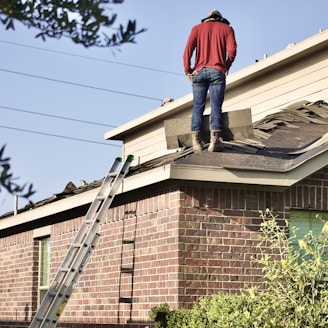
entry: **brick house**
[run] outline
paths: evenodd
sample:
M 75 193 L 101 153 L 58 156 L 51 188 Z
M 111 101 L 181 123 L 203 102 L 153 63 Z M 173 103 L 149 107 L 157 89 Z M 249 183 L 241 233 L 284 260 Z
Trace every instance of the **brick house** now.
M 149 316 L 151 307 L 167 302 L 172 307 L 189 307 L 199 296 L 210 295 L 219 291 L 239 292 L 242 287 L 262 283 L 261 269 L 255 266 L 250 257 L 257 254 L 260 218 L 259 210 L 272 209 L 284 225 L 285 219 L 303 229 L 316 225 L 314 218 L 317 213 L 328 220 L 328 103 L 328 60 L 326 53 L 328 42 L 328 31 L 324 31 L 229 76 L 224 106 L 225 118 L 225 153 L 192 153 L 188 133 L 192 101 L 192 94 L 170 102 L 150 113 L 106 133 L 105 139 L 123 139 L 123 157 L 133 153 L 135 160 L 100 229 L 101 239 L 57 327 L 151 327 Z M 34 208 L 27 208 L 0 216 L 0 327 L 27 327 L 77 231 L 102 181 L 95 181 L 85 186 L 77 187 L 69 182 L 65 190 L 35 204 Z

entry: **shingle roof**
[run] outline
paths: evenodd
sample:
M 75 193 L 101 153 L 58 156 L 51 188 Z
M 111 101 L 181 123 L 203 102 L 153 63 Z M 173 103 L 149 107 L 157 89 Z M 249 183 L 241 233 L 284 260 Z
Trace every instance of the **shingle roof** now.
M 190 149 L 186 149 L 176 153 L 159 158 L 132 168 L 130 174 L 135 174 L 160 165 L 171 163 L 192 165 L 220 167 L 245 170 L 257 170 L 273 172 L 284 172 L 292 169 L 311 158 L 319 154 L 328 150 L 328 104 L 323 101 L 312 102 L 304 101 L 291 105 L 276 113 L 267 116 L 261 120 L 253 124 L 255 138 L 250 139 L 225 141 L 225 149 L 223 153 L 216 153 L 204 151 L 200 153 L 195 153 Z

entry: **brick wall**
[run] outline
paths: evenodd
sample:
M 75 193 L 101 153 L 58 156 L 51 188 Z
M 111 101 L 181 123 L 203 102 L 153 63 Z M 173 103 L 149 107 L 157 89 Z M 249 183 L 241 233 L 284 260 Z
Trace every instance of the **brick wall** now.
M 180 258 L 181 264 L 180 269 L 181 277 L 180 286 L 183 291 L 181 298 L 181 305 L 188 307 L 201 295 L 210 295 L 219 291 L 232 292 L 238 292 L 246 286 L 262 283 L 261 269 L 250 259 L 258 254 L 259 232 L 259 226 L 262 221 L 259 214 L 259 210 L 265 210 L 268 197 L 279 197 L 275 193 L 208 187 L 195 187 L 186 187 L 180 218 L 180 235 L 181 249 Z
M 31 312 L 32 300 L 34 296 L 32 286 L 34 286 L 37 278 L 35 275 L 37 271 L 35 264 L 36 245 L 33 240 L 31 231 L 22 233 L 1 239 L 0 240 L 0 306 L 1 320 L 7 320 L 28 321 Z
M 296 208 L 302 208 L 312 210 L 327 210 L 328 208 L 328 167 L 326 167 L 321 170 L 317 172 L 293 187 L 287 192 L 286 201 L 286 205 Z
M 327 211 L 328 207 L 328 166 L 293 187 L 280 192 L 276 191 L 252 190 L 207 186 L 190 186 L 183 188 L 179 226 L 180 246 L 180 265 L 179 269 L 180 277 L 179 285 L 180 294 L 179 301 L 181 306 L 190 307 L 199 296 L 212 294 L 219 291 L 234 293 L 245 287 L 256 284 L 261 287 L 263 283 L 261 269 L 250 258 L 258 256 L 259 231 L 261 220 L 259 212 L 270 208 L 282 226 L 290 217 L 290 209 L 304 208 L 308 210 Z
M 118 205 L 110 209 L 100 229 L 101 237 L 89 263 L 61 318 L 61 322 L 75 322 L 78 317 L 80 322 L 87 325 L 92 323 L 103 324 L 129 324 L 134 327 L 149 325 L 150 308 L 166 301 L 178 307 L 178 270 L 179 258 L 178 230 L 180 190 L 174 188 L 160 192 L 151 193 L 125 204 Z M 82 221 L 82 218 L 77 219 L 54 225 L 51 237 L 52 267 L 52 272 L 54 275 L 60 264 L 59 259 L 63 257 L 77 230 Z
M 143 328 L 151 325 L 149 315 L 151 307 L 167 302 L 171 307 L 190 306 L 199 296 L 210 295 L 219 291 L 236 292 L 247 285 L 262 284 L 261 271 L 250 258 L 257 255 L 257 246 L 260 237 L 259 226 L 262 221 L 259 215 L 259 210 L 271 209 L 283 223 L 290 218 L 290 208 L 302 208 L 316 210 L 327 210 L 328 168 L 324 168 L 290 189 L 279 191 L 241 189 L 221 185 L 192 183 L 183 186 L 143 191 L 115 199 L 115 206 L 109 210 L 100 230 L 101 239 L 90 261 L 61 318 L 61 322 L 57 327 L 73 327 L 80 328 L 99 327 L 103 328 L 126 327 Z M 31 319 L 31 311 L 36 308 L 36 245 L 33 240 L 32 231 L 0 239 L 0 321 L 0 327 L 24 327 L 28 307 L 28 319 Z M 55 274 L 83 219 L 82 217 L 52 225 L 51 232 L 51 275 Z

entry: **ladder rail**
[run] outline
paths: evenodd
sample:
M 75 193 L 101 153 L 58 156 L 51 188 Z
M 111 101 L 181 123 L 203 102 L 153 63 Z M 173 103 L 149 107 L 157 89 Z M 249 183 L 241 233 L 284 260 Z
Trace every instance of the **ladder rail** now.
M 41 325 L 39 326 L 48 328 L 52 327 L 56 327 L 57 323 L 67 304 L 82 274 L 83 269 L 85 268 L 87 264 L 90 259 L 91 255 L 95 248 L 97 243 L 100 238 L 100 234 L 96 234 L 94 238 L 93 243 L 88 250 L 87 254 L 85 255 L 79 268 L 75 271 L 70 272 L 71 276 L 72 275 L 70 283 L 62 286 L 54 298 L 52 303 L 45 318 L 53 318 L 52 320 L 50 319 Z
M 116 158 L 110 170 L 104 179 L 95 199 L 92 203 L 64 259 L 53 280 L 53 282 L 49 288 L 40 306 L 31 323 L 30 328 L 35 328 L 56 327 L 58 321 L 82 273 L 84 268 L 89 260 L 94 249 L 100 237 L 97 232 L 125 176 L 126 175 L 133 160 L 133 156 L 129 155 L 119 172 L 115 173 L 122 159 Z
M 104 191 L 112 181 L 114 178 L 113 173 L 117 170 L 122 160 L 120 157 L 116 158 L 109 171 L 102 183 L 96 197 L 92 203 L 85 217 L 77 234 L 72 243 L 72 245 L 81 243 L 81 239 L 86 233 L 87 228 L 86 222 L 89 218 L 94 216 L 99 205 L 101 201 L 98 199 L 105 193 Z M 53 282 L 49 288 L 44 298 L 45 300 L 53 295 L 59 294 L 60 285 L 65 278 L 66 274 L 61 268 L 69 268 L 71 264 L 72 260 L 76 255 L 78 250 L 77 248 L 71 246 L 67 252 L 65 257 L 53 280 Z M 32 322 L 30 328 L 34 322 L 38 322 L 38 317 L 45 317 L 48 310 L 51 305 L 51 303 L 42 302 Z
M 111 189 L 105 194 L 105 198 L 100 207 L 98 212 L 98 216 L 95 219 L 90 226 L 90 232 L 92 231 L 95 233 L 87 235 L 84 241 L 84 248 L 81 247 L 78 251 L 82 253 L 82 256 L 76 256 L 76 257 L 71 265 L 72 268 L 80 267 L 81 263 L 80 259 L 84 257 L 88 250 L 86 248 L 92 243 L 94 236 L 98 230 L 99 226 L 102 222 L 104 217 L 107 213 L 107 211 L 111 204 L 124 178 L 127 173 L 132 160 L 129 156 L 127 160 L 124 164 L 120 171 L 116 176 Z
M 107 212 L 108 209 L 112 202 L 114 197 L 109 193 L 105 197 L 106 201 L 103 201 L 98 212 L 98 215 L 92 223 L 90 224 L 89 231 L 95 234 L 90 233 L 85 235 L 85 239 L 83 241 L 83 245 L 79 248 L 77 248 L 77 253 L 70 264 L 68 268 L 73 274 L 68 275 L 69 278 L 65 278 L 68 285 L 70 285 L 74 277 L 74 273 L 75 268 L 80 266 L 82 262 L 82 258 L 86 255 L 88 251 L 88 247 L 91 243 L 98 228 Z M 118 189 L 120 180 L 121 176 L 117 175 L 112 188 Z
M 119 158 L 116 158 L 111 168 L 108 173 L 104 179 L 98 192 L 96 197 L 89 208 L 88 212 L 86 214 L 83 222 L 72 244 L 76 244 L 81 243 L 81 237 L 83 237 L 88 227 L 85 223 L 91 218 L 93 218 L 96 213 L 98 208 L 102 201 L 100 199 L 106 194 L 106 190 L 110 184 L 111 184 L 114 179 L 114 177 L 113 173 L 116 171 L 122 160 L 118 157 Z M 67 254 L 67 257 L 69 257 L 69 254 Z

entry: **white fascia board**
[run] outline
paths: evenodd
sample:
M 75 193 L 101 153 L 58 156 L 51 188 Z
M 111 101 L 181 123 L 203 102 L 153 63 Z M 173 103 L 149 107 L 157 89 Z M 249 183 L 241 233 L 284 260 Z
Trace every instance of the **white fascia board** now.
M 173 179 L 190 180 L 206 182 L 206 181 L 210 182 L 252 185 L 265 185 L 287 187 L 298 181 L 289 177 L 289 173 L 288 173 L 257 171 L 253 171 L 230 169 L 214 167 L 204 167 L 188 165 L 173 165 L 171 177 Z
M 141 173 L 131 176 L 128 177 L 124 179 L 121 189 L 121 192 L 126 192 L 136 190 L 140 188 L 170 179 L 171 175 L 171 164 L 167 164 L 169 165 L 165 165 L 151 169 Z
M 70 210 L 85 204 L 92 202 L 96 195 L 99 189 L 99 186 L 98 188 L 76 195 L 53 202 L 40 207 L 23 212 L 0 220 L 0 230 L 1 230 L 32 221 L 45 218 L 52 215 L 65 211 Z

